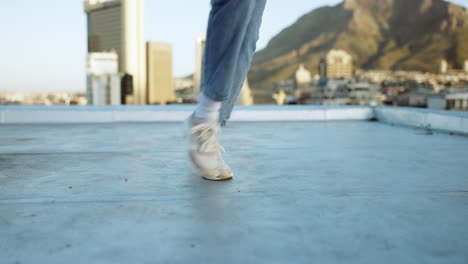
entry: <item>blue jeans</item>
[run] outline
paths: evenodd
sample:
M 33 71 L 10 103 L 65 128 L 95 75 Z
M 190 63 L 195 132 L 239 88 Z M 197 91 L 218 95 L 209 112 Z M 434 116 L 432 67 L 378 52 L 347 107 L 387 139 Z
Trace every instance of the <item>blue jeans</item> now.
M 248 73 L 259 36 L 259 31 L 266 2 L 266 0 L 211 0 L 211 4 L 212 8 L 209 17 L 206 43 L 202 78 L 202 91 L 208 97 L 216 101 L 222 101 L 222 107 L 220 111 L 220 122 L 224 125 L 230 117 L 238 96 Z

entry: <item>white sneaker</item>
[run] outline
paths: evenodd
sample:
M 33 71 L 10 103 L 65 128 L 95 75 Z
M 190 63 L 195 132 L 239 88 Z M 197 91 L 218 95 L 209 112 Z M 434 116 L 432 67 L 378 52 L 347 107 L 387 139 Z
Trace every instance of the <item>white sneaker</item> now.
M 222 158 L 221 151 L 225 151 L 223 147 L 219 142 L 220 132 L 220 126 L 219 122 L 211 121 L 199 121 L 194 119 L 192 113 L 185 122 L 186 135 L 189 141 L 189 157 L 195 171 L 202 177 L 208 180 L 217 181 L 230 180 L 233 176 L 232 171 Z

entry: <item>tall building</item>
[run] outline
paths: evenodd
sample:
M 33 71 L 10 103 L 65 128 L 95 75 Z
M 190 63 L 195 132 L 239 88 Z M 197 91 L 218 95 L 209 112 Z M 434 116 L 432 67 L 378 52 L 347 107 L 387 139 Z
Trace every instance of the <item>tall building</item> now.
M 146 50 L 147 58 L 147 96 L 149 104 L 166 104 L 175 101 L 173 78 L 172 45 L 170 43 L 154 42 L 147 42 L 147 52 Z
M 84 3 L 84 9 L 87 14 L 88 34 L 88 52 L 105 52 L 114 51 L 117 53 L 119 61 L 118 66 L 119 73 L 127 78 L 121 83 L 125 86 L 130 86 L 131 90 L 127 87 L 122 87 L 123 91 L 132 92 L 129 94 L 125 95 L 125 103 L 132 104 L 145 104 L 147 100 L 146 97 L 145 43 L 143 37 L 143 0 L 86 0 Z
M 194 86 L 193 95 L 195 99 L 201 91 L 202 72 L 203 70 L 203 61 L 205 52 L 206 34 L 207 33 L 200 33 L 196 40 L 196 56 L 195 60 L 196 66 L 195 64 L 194 82 Z
M 326 78 L 348 78 L 352 77 L 353 73 L 352 58 L 350 54 L 343 50 L 332 50 L 328 52 L 325 58 L 325 72 Z
M 297 88 L 301 89 L 302 88 L 306 88 L 310 86 L 312 79 L 310 71 L 306 70 L 303 64 L 301 64 L 297 71 L 295 75 L 296 87 Z
M 448 62 L 444 59 L 442 60 L 441 61 L 439 67 L 439 72 L 443 74 L 448 72 Z
M 468 72 L 468 60 L 465 60 L 464 63 L 464 70 L 467 74 Z
M 321 79 L 325 79 L 326 77 L 326 59 L 327 58 L 323 57 L 320 59 L 319 70 L 319 75 Z
M 237 102 L 238 105 L 249 106 L 254 104 L 254 99 L 248 81 L 248 79 L 247 78 L 244 82 L 243 86 L 241 89 Z
M 118 73 L 118 55 L 114 52 L 110 52 L 108 53 L 88 53 L 86 66 L 87 78 L 87 101 L 89 105 L 121 105 L 121 86 L 120 77 Z

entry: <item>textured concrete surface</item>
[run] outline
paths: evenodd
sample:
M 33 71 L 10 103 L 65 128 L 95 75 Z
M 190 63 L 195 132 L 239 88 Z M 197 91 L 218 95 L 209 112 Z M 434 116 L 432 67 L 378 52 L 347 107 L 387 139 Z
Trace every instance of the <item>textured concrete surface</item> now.
M 340 122 L 297 122 L 231 123 L 223 132 L 223 141 L 227 150 L 226 157 L 237 174 L 233 181 L 219 183 L 205 181 L 191 174 L 185 162 L 185 155 L 179 123 L 75 125 L 0 125 L 0 263 L 283 263 L 468 263 L 468 138 L 443 134 L 426 134 L 420 130 L 392 126 L 374 122 Z

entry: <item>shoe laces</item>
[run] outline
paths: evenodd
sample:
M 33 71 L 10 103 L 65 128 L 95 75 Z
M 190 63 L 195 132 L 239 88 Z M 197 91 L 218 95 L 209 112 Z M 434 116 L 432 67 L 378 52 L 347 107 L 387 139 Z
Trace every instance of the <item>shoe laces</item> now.
M 224 147 L 220 144 L 218 139 L 219 131 L 219 125 L 214 122 L 212 123 L 202 123 L 195 126 L 191 128 L 191 133 L 196 135 L 199 143 L 199 152 L 216 152 L 220 150 L 225 152 Z

